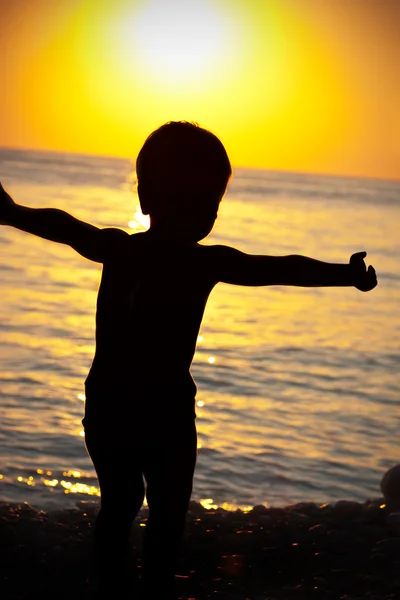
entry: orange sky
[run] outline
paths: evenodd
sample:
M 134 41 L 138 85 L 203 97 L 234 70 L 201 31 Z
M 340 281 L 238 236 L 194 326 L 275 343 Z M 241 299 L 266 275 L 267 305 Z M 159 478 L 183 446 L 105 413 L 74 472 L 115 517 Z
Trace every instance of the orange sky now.
M 147 134 L 167 120 L 175 119 L 195 120 L 221 137 L 234 165 L 400 179 L 400 3 L 396 0 L 161 0 L 35 0 L 0 0 L 0 63 L 1 67 L 0 122 L 0 146 L 51 149 L 135 157 Z

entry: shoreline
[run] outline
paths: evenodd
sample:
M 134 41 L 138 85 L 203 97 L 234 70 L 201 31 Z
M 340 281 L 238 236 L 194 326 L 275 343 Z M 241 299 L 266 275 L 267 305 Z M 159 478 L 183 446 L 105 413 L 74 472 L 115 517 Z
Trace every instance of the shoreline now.
M 345 599 L 400 600 L 400 506 L 385 503 L 383 498 L 363 502 L 341 501 L 320 506 L 310 502 L 304 502 L 282 508 L 259 505 L 246 512 L 239 510 L 207 509 L 193 500 L 190 504 L 176 579 L 178 597 L 182 599 L 203 600 L 210 598 L 217 600 L 328 600 Z M 0 504 L 0 566 L 2 597 L 6 600 L 27 600 L 36 596 L 44 600 L 52 598 L 93 598 L 94 582 L 91 561 L 91 539 L 92 527 L 98 508 L 91 505 L 68 509 L 39 511 L 26 504 Z M 146 525 L 147 509 L 142 509 L 134 523 L 131 540 L 133 572 L 140 573 L 142 528 Z

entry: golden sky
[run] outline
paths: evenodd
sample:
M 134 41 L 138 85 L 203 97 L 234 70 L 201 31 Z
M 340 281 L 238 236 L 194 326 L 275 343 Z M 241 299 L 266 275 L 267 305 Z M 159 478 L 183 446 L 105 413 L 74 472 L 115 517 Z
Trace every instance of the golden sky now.
M 193 120 L 216 133 L 222 139 L 234 165 L 400 179 L 400 1 L 391 0 L 0 0 L 0 146 L 52 149 L 135 158 L 147 134 L 168 120 Z

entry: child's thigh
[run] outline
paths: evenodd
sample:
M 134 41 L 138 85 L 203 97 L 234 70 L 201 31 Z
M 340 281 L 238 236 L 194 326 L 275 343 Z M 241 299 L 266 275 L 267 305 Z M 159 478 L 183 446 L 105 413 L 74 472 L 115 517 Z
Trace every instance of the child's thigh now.
M 100 444 L 91 440 L 87 435 L 85 441 L 87 450 L 95 468 L 99 483 L 101 495 L 102 505 L 110 502 L 120 502 L 121 489 L 123 489 L 125 498 L 137 498 L 143 501 L 144 493 L 143 470 L 143 453 L 136 449 L 130 449 Z
M 192 488 L 193 478 L 197 455 L 197 438 L 195 426 L 186 428 L 185 434 L 166 441 L 164 446 L 156 451 L 149 452 L 146 456 L 144 462 L 144 474 L 147 485 L 146 494 L 150 509 L 175 510 L 181 511 L 186 509 L 190 499 Z

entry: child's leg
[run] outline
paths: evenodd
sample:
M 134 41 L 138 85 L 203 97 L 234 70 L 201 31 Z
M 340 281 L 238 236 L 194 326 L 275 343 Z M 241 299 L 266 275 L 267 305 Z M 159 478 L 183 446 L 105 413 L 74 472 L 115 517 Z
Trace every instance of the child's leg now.
M 185 518 L 190 499 L 197 452 L 197 443 L 196 430 L 193 424 L 180 442 L 175 441 L 174 447 L 165 447 L 156 453 L 149 453 L 144 462 L 144 473 L 147 484 L 146 493 L 149 509 L 149 515 L 144 538 L 143 572 L 146 592 L 146 598 L 172 598 L 176 561 L 185 523 Z
M 96 568 L 101 588 L 115 587 L 116 583 L 120 582 L 127 565 L 130 532 L 133 521 L 143 503 L 144 497 L 144 485 L 142 473 L 141 454 L 132 450 L 128 452 L 120 448 L 105 447 L 93 442 L 87 436 L 86 446 L 95 468 L 99 482 L 101 495 L 101 507 L 94 526 L 94 547 Z

